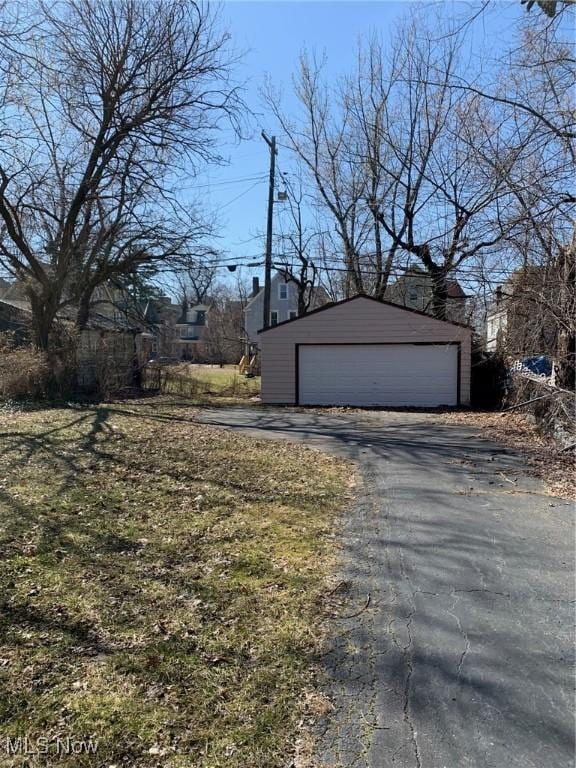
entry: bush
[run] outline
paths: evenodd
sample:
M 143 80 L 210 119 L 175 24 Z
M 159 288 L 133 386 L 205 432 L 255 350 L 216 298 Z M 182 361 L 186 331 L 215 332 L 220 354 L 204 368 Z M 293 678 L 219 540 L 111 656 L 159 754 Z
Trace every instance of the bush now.
M 69 395 L 74 381 L 73 372 L 63 356 L 51 356 L 31 345 L 17 345 L 12 334 L 0 334 L 0 398 L 8 400 L 37 400 L 45 398 L 64 398 Z
M 50 379 L 50 367 L 47 355 L 31 346 L 14 346 L 12 339 L 8 336 L 1 336 L 0 341 L 0 398 L 17 400 L 28 399 L 40 399 L 46 395 Z
M 550 435 L 562 444 L 572 443 L 576 435 L 576 402 L 571 391 L 556 388 L 546 382 L 520 374 L 515 374 L 510 377 L 506 400 L 507 406 L 521 405 L 521 413 L 532 418 L 540 432 Z

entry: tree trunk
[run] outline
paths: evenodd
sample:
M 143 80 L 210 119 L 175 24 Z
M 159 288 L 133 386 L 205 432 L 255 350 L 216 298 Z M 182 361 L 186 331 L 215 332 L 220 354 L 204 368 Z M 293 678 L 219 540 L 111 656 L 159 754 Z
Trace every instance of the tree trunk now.
M 559 333 L 558 341 L 556 373 L 556 385 L 563 389 L 574 390 L 576 375 L 576 336 L 563 329 Z
M 140 362 L 138 351 L 137 335 L 133 333 L 133 348 L 132 371 L 132 385 L 141 389 L 142 385 L 142 366 Z
M 45 321 L 45 319 L 36 317 L 33 321 L 33 342 L 35 346 L 44 351 L 47 351 L 49 347 L 50 327 Z
M 32 339 L 35 346 L 44 351 L 48 351 L 50 346 L 50 338 L 56 315 L 56 302 L 53 296 L 31 290 L 28 294 L 30 301 L 32 316 Z
M 347 247 L 345 261 L 347 273 L 346 274 L 346 298 L 364 292 L 362 277 L 357 260 L 357 255 L 352 248 Z
M 90 311 L 90 304 L 92 296 L 92 290 L 85 292 L 81 295 L 76 315 L 76 319 L 75 322 L 76 326 L 80 331 L 84 329 L 88 323 Z
M 558 292 L 558 314 L 565 320 L 564 324 L 559 324 L 556 353 L 557 369 L 556 384 L 560 387 L 572 391 L 575 385 L 576 371 L 576 336 L 574 332 L 574 287 L 576 280 L 576 235 L 572 242 L 561 254 L 555 272 L 560 282 L 560 288 Z
M 387 272 L 383 267 L 382 246 L 380 224 L 376 216 L 374 216 L 374 234 L 375 248 L 376 266 L 377 274 L 374 294 L 376 298 L 381 300 L 384 299 L 385 292 L 387 285 L 389 270 L 387 275 Z
M 448 299 L 447 280 L 446 270 L 434 264 L 429 267 L 432 283 L 432 303 L 433 315 L 438 319 L 443 320 L 447 320 L 447 303 Z
M 434 317 L 441 320 L 445 320 L 447 316 L 447 302 L 448 298 L 447 281 L 447 269 L 446 264 L 439 265 L 434 262 L 431 255 L 429 246 L 426 242 L 425 244 L 413 248 L 412 252 L 418 256 L 427 270 L 431 278 L 432 286 L 432 308 Z

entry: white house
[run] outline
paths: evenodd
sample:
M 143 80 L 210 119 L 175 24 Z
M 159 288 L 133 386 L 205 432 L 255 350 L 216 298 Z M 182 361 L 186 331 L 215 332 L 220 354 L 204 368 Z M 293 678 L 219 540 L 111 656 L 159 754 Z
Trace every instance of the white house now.
M 298 317 L 298 289 L 295 283 L 288 280 L 277 271 L 272 277 L 271 282 L 270 312 L 269 325 L 273 326 Z M 253 280 L 252 296 L 244 308 L 244 329 L 249 343 L 259 345 L 258 331 L 265 326 L 263 314 L 264 304 L 264 289 L 260 287 L 259 280 L 256 276 Z M 310 309 L 314 309 L 327 301 L 324 290 L 315 289 Z

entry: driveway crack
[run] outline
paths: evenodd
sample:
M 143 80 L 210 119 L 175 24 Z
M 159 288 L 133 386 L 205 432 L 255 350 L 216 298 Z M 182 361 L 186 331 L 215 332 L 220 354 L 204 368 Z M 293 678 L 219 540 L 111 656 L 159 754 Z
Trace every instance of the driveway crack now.
M 404 649 L 404 653 L 406 661 L 407 672 L 404 690 L 404 697 L 403 714 L 404 720 L 409 730 L 417 768 L 422 768 L 422 764 L 416 729 L 412 716 L 410 705 L 412 686 L 412 680 L 414 672 L 413 655 L 413 637 L 412 628 L 413 618 L 416 612 L 415 590 L 404 566 L 404 556 L 400 552 L 400 568 L 403 579 L 407 582 L 412 601 L 412 608 L 407 618 L 406 628 L 408 637 L 408 642 Z
M 460 656 L 457 667 L 457 679 L 460 680 L 462 670 L 466 657 L 470 650 L 471 644 L 468 636 L 462 625 L 460 618 L 456 612 L 456 606 L 460 599 L 457 595 L 459 592 L 478 591 L 486 591 L 484 590 L 454 590 L 452 594 L 453 598 L 454 598 L 451 611 L 448 612 L 452 615 L 456 622 L 459 631 L 464 641 L 464 648 Z
M 412 687 L 413 665 L 412 657 L 413 639 L 411 629 L 413 616 L 415 612 L 415 607 L 410 614 L 406 625 L 408 636 L 408 644 L 405 649 L 406 653 L 406 662 L 408 671 L 407 673 L 404 692 L 404 704 L 403 709 L 404 719 L 409 729 L 413 746 L 417 768 L 421 768 L 422 765 L 417 737 L 417 732 L 410 711 L 410 700 Z

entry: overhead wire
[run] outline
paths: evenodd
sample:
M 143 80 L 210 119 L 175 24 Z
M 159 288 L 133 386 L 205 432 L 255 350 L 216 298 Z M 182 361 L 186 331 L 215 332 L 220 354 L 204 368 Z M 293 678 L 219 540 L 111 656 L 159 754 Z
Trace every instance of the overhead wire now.
M 452 273 L 449 277 L 468 287 L 475 287 L 482 283 L 495 284 L 503 281 L 504 277 L 509 277 L 513 270 L 500 277 L 484 275 L 466 276 L 456 273 Z M 210 264 L 210 268 L 218 270 L 223 269 L 230 271 L 234 271 L 238 268 L 254 268 L 264 266 L 264 260 L 262 256 L 260 261 L 250 261 L 234 259 L 227 263 L 225 262 Z M 328 271 L 342 273 L 352 273 L 355 271 L 345 267 L 330 267 Z M 406 272 L 402 271 L 390 271 L 389 278 L 398 279 L 406 276 Z M 376 270 L 363 269 L 362 276 L 376 276 L 380 273 Z M 286 262 L 274 261 L 272 266 L 277 269 L 286 268 Z
M 261 173 L 241 178 L 218 181 L 207 183 L 199 184 L 179 185 L 179 189 L 182 190 L 198 189 L 211 188 L 215 186 L 225 186 L 257 180 L 267 180 L 267 174 L 263 172 Z
M 504 268 L 490 268 L 488 276 L 482 268 L 467 265 L 452 272 L 450 276 L 460 282 L 475 286 L 483 282 L 498 282 L 511 274 L 513 270 Z M 202 189 L 214 187 L 220 187 L 253 181 L 249 187 L 221 206 L 220 210 L 225 209 L 246 195 L 258 185 L 267 181 L 269 175 L 265 172 L 244 177 L 225 180 L 204 184 L 182 186 L 181 189 Z M 241 257 L 220 255 L 203 261 L 206 266 L 215 269 L 227 269 L 232 272 L 237 268 L 252 268 L 264 265 L 264 261 L 246 263 L 248 259 L 263 259 L 263 253 L 245 255 Z M 315 262 L 317 267 L 322 270 L 352 274 L 358 270 L 342 265 L 342 258 L 337 256 L 325 256 Z M 279 174 L 288 195 L 294 196 L 290 181 L 286 178 L 290 173 L 281 170 L 278 165 Z M 359 265 L 359 271 L 365 276 L 381 274 L 373 265 Z M 406 272 L 400 269 L 389 272 L 390 277 L 397 279 L 405 276 Z M 297 257 L 289 254 L 277 253 L 272 255 L 285 260 L 292 257 L 292 262 Z M 286 261 L 273 263 L 274 268 L 286 266 Z M 370 257 L 369 253 L 362 258 Z
M 228 202 L 220 206 L 219 210 L 225 209 L 244 196 L 257 186 L 266 180 L 261 180 L 257 181 L 248 188 Z

